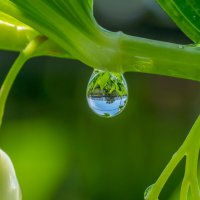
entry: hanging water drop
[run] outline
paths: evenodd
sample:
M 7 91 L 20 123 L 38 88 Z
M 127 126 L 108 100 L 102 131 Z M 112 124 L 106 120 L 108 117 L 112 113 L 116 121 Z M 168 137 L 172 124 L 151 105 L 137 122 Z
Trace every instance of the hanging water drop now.
M 144 195 L 144 200 L 146 200 L 148 197 L 153 188 L 154 184 L 150 186 L 145 190 Z
M 94 70 L 94 71 L 89 81 L 86 95 L 89 106 L 97 115 L 108 118 L 113 117 L 121 113 L 124 109 L 127 103 L 128 99 L 128 89 L 126 81 L 123 76 L 123 75 L 118 73 L 114 73 L 98 70 Z

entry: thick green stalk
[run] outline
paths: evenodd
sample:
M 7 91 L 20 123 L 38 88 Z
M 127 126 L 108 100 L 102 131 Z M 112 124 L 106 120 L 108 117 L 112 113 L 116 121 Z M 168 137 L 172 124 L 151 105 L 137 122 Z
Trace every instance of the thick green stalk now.
M 193 42 L 198 43 L 200 42 L 200 23 L 199 19 L 200 17 L 200 13 L 199 11 L 200 7 L 199 0 L 156 0 L 165 11 L 177 25 Z
M 34 28 L 51 41 L 55 43 L 54 50 L 51 55 L 62 57 L 68 57 L 70 51 L 70 57 L 77 59 L 94 68 L 117 72 L 128 72 L 126 71 L 149 73 L 181 78 L 200 81 L 200 48 L 197 46 L 187 46 L 151 40 L 126 35 L 120 32 L 115 33 L 104 30 L 94 21 L 92 10 L 88 7 L 86 1 L 85 5 L 78 0 L 70 0 L 66 2 L 62 1 L 54 2 L 44 1 L 37 1 L 37 4 L 30 0 L 26 0 L 22 2 L 18 0 L 12 0 L 12 2 L 7 0 L 0 0 L 0 10 L 10 15 L 26 24 Z M 76 16 L 67 12 L 72 12 L 69 8 L 73 9 Z M 40 51 L 37 55 L 41 55 L 45 52 Z M 64 13 L 62 6 L 68 10 Z M 51 20 L 49 20 L 51 15 L 55 17 Z M 66 53 L 60 52 L 59 48 Z M 9 48 L 9 41 L 6 47 Z
M 13 84 L 20 70 L 27 60 L 33 56 L 34 56 L 36 49 L 47 39 L 43 37 L 36 37 L 36 39 L 35 39 L 29 43 L 25 49 L 21 52 L 13 65 L 10 70 L 0 90 L 0 127 L 2 123 L 3 113 L 4 115 L 4 110 L 7 98 Z
M 188 79 L 200 81 L 200 64 L 199 66 L 200 58 L 200 48 L 186 45 L 182 45 L 156 41 L 127 36 L 123 35 L 120 40 L 120 46 L 121 51 L 119 55 L 120 56 L 122 71 L 132 71 L 163 75 L 168 76 Z
M 107 43 L 111 45 L 108 38 L 112 38 L 112 46 L 106 46 L 101 48 L 101 52 L 94 49 L 90 50 L 98 55 L 101 54 L 105 57 L 104 61 L 107 60 L 107 64 L 103 63 L 92 67 L 100 69 L 104 69 L 109 71 L 120 72 L 125 72 L 130 71 L 164 75 L 168 76 L 188 79 L 200 81 L 200 47 L 196 46 L 181 45 L 164 42 L 162 42 L 146 39 L 128 36 L 122 33 L 110 33 L 106 33 Z M 22 50 L 27 43 L 27 34 L 30 33 L 30 30 L 26 30 L 20 31 L 13 27 L 9 27 L 7 28 L 14 30 L 7 32 L 6 26 L 7 27 L 5 23 L 2 27 L 0 34 L 0 49 L 19 51 Z M 38 56 L 44 55 L 48 55 L 67 58 L 70 57 L 69 54 L 62 49 L 57 45 L 48 40 L 36 51 Z M 119 48 L 111 48 L 114 45 Z

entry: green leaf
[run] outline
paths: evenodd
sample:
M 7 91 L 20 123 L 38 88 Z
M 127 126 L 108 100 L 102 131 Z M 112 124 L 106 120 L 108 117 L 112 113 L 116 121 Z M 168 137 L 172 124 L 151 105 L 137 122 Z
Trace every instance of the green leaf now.
M 200 1 L 198 0 L 157 0 L 157 1 L 161 6 L 174 21 L 177 25 L 190 39 L 196 43 L 199 43 L 200 41 Z

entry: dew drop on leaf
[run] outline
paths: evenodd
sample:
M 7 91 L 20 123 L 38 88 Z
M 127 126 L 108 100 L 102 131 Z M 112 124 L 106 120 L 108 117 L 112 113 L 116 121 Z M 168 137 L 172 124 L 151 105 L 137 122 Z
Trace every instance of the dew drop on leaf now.
M 98 115 L 106 118 L 110 118 L 115 116 L 121 113 L 124 109 L 127 103 L 128 99 L 128 89 L 126 81 L 123 75 L 118 73 L 113 73 L 105 71 L 98 70 L 94 70 L 94 71 L 89 81 L 86 94 L 88 103 L 90 108 Z
M 154 185 L 154 184 L 150 186 L 145 190 L 144 195 L 144 200 L 146 200 L 152 189 Z

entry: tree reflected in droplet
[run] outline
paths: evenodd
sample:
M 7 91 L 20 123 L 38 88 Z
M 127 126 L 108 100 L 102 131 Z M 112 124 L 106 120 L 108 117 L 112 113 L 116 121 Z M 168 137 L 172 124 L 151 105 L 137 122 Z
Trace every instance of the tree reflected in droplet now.
M 92 75 L 89 82 L 87 89 L 87 97 L 88 103 L 91 109 L 97 114 L 103 117 L 109 118 L 117 115 L 123 111 L 127 103 L 128 99 L 128 89 L 127 84 L 122 74 L 107 72 L 103 71 L 95 70 Z

